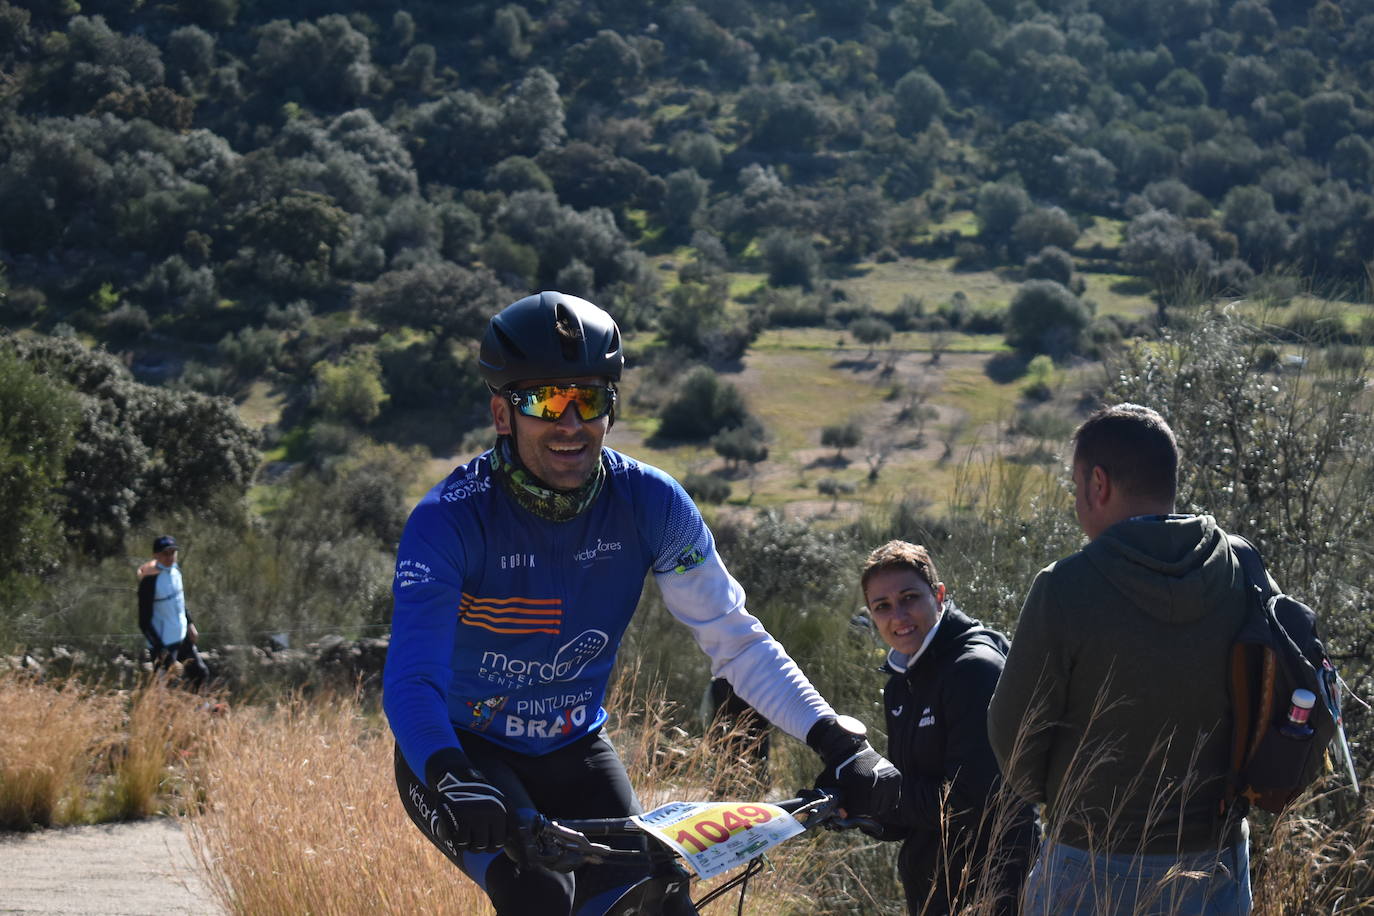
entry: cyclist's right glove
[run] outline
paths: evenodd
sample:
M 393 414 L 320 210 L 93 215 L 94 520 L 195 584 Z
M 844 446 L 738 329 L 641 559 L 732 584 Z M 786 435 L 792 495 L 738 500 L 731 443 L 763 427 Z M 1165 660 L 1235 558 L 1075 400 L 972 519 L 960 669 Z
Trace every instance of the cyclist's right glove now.
M 866 739 L 866 728 L 857 720 L 847 716 L 822 719 L 812 726 L 806 737 L 807 744 L 818 752 L 826 766 L 815 782 L 818 788 L 838 788 L 842 794 L 841 804 L 848 817 L 873 818 L 879 821 L 892 819 L 900 803 L 901 789 L 901 774 L 893 764 L 875 751 Z
M 438 806 L 443 825 L 456 848 L 477 852 L 496 851 L 505 843 L 508 827 L 507 810 L 503 793 L 487 781 L 484 775 L 473 767 L 470 760 L 458 748 L 444 748 L 431 755 L 425 766 L 425 782 L 441 798 Z

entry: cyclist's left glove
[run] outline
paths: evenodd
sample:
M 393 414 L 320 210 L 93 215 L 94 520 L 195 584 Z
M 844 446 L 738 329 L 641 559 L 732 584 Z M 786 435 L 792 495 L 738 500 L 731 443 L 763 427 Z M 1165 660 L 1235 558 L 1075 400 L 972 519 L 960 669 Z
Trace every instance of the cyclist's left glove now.
M 473 766 L 470 760 L 458 748 L 444 748 L 431 755 L 425 766 L 426 784 L 441 798 L 438 806 L 442 824 L 456 848 L 477 852 L 497 851 L 505 843 L 508 827 L 507 810 L 503 793 L 488 782 L 485 776 Z
M 818 788 L 837 788 L 841 793 L 841 804 L 848 817 L 871 818 L 881 821 L 893 819 L 899 806 L 901 793 L 901 774 L 893 764 L 874 750 L 866 739 L 866 728 L 857 720 L 847 716 L 822 718 L 808 732 L 806 741 L 822 758 L 826 766 L 815 782 Z

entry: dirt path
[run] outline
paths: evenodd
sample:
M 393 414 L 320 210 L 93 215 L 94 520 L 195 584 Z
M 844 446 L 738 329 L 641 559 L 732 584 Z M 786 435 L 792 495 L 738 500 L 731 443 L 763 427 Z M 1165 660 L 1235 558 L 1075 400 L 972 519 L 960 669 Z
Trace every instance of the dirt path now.
M 159 818 L 140 822 L 56 829 L 24 834 L 0 834 L 0 914 L 44 914 L 120 916 L 215 916 L 224 912 L 205 887 L 182 827 L 173 821 Z

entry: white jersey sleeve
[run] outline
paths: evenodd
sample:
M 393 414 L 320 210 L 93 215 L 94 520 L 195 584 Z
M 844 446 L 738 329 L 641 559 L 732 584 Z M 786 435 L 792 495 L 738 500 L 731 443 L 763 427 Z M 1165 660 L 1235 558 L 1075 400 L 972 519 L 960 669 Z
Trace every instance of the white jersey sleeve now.
M 654 576 L 670 613 L 691 628 L 696 642 L 711 660 L 712 676 L 725 677 L 740 697 L 780 729 L 802 741 L 818 719 L 836 714 L 783 647 L 745 607 L 745 589 L 730 575 L 716 551 L 714 539 L 699 511 L 675 480 L 663 475 L 672 485 L 673 492 L 663 524 L 659 558 L 654 567 Z

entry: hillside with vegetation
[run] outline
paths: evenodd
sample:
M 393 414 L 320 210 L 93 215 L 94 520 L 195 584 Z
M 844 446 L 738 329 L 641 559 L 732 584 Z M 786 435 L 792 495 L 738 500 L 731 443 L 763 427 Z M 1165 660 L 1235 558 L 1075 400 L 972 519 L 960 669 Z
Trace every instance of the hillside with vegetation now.
M 394 544 L 417 495 L 492 439 L 474 351 L 489 315 L 530 290 L 557 287 L 605 306 L 626 329 L 630 362 L 611 444 L 675 473 L 706 508 L 726 559 L 762 617 L 837 704 L 874 719 L 873 647 L 848 630 L 862 554 L 894 535 L 930 544 L 962 607 L 1009 631 L 1033 572 L 1080 543 L 1062 470 L 1064 442 L 1086 410 L 1106 400 L 1141 400 L 1168 416 L 1184 449 L 1182 504 L 1256 540 L 1280 582 L 1322 610 L 1331 652 L 1358 697 L 1374 695 L 1369 599 L 1374 590 L 1374 424 L 1367 384 L 1374 333 L 1374 0 L 795 0 L 270 3 L 263 0 L 0 0 L 0 650 L 49 659 L 55 645 L 107 659 L 137 654 L 133 574 L 155 534 L 177 534 L 192 608 L 207 644 L 270 655 L 273 647 L 385 635 Z M 626 648 L 674 698 L 697 697 L 707 672 L 649 593 Z M 1361 773 L 1370 773 L 1373 717 L 1353 702 L 1347 716 Z M 1335 880 L 1315 883 L 1295 911 L 1331 910 Z M 1347 826 L 1370 813 L 1344 800 L 1320 803 Z
M 758 508 L 808 502 L 853 515 L 911 495 L 887 468 L 926 480 L 918 498 L 947 507 L 953 457 L 1012 432 L 1024 440 L 1009 451 L 1044 456 L 1071 424 L 1055 406 L 1098 384 L 1080 368 L 1123 340 L 1150 338 L 1175 309 L 1227 298 L 1263 304 L 1266 321 L 1292 341 L 1357 345 L 1370 334 L 1368 259 L 1374 248 L 1374 111 L 1369 94 L 1374 7 L 1366 2 L 1035 2 L 587 3 L 354 5 L 347 14 L 319 3 L 0 2 L 0 316 L 13 352 L 54 390 L 25 479 L 59 485 L 16 495 L 27 528 L 9 562 L 16 575 L 49 572 L 67 543 L 91 558 L 130 550 L 125 539 L 160 516 L 232 503 L 252 487 L 253 512 L 268 519 L 310 487 L 343 488 L 341 527 L 387 545 L 406 506 L 439 472 L 485 443 L 485 406 L 473 368 L 474 343 L 491 312 L 532 288 L 561 288 L 612 310 L 632 339 L 625 441 L 684 477 L 700 497 Z

